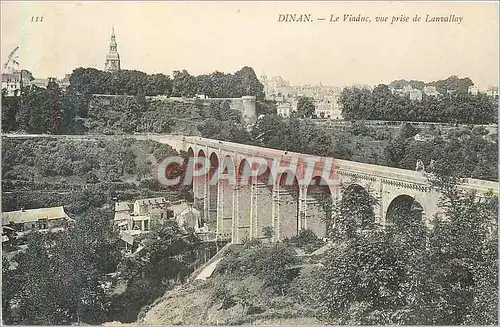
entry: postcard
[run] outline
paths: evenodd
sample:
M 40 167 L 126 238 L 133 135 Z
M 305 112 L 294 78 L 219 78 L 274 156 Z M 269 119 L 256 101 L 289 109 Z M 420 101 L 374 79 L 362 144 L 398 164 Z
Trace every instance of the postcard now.
M 499 2 L 228 1 L 3 1 L 1 5 L 2 293 L 2 325 L 498 325 L 498 162 Z

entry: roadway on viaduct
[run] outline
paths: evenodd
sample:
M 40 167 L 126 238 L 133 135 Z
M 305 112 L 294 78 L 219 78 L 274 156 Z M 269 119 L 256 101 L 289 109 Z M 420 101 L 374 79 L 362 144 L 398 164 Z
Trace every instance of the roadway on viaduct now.
M 376 203 L 373 207 L 375 224 L 383 227 L 390 223 L 390 212 L 398 204 L 420 209 L 424 222 L 428 224 L 438 211 L 439 192 L 431 187 L 425 172 L 421 172 L 309 155 L 192 136 L 148 134 L 140 134 L 117 136 L 95 135 L 35 135 L 3 134 L 4 137 L 25 138 L 40 137 L 76 139 L 84 141 L 100 139 L 134 138 L 140 140 L 151 140 L 170 145 L 178 151 L 186 151 L 190 157 L 204 157 L 208 159 L 211 167 L 209 174 L 193 184 L 195 201 L 203 210 L 204 222 L 218 239 L 230 239 L 235 243 L 240 243 L 246 239 L 267 237 L 266 226 L 272 233 L 272 240 L 278 240 L 296 235 L 301 229 L 312 229 L 319 237 L 326 234 L 324 198 L 338 200 L 347 190 L 354 190 L 374 196 Z M 458 187 L 466 191 L 475 191 L 480 198 L 490 191 L 498 195 L 498 183 L 468 178 Z M 253 173 L 244 184 L 237 178 L 236 185 L 227 179 L 219 179 L 212 184 L 214 172 L 218 170 L 219 166 L 233 169 L 238 177 L 246 165 Z M 264 159 L 268 168 L 258 171 L 251 160 L 256 157 Z M 277 172 L 271 172 L 272 163 L 277 157 L 281 164 Z M 309 164 L 313 168 L 312 172 L 304 173 Z M 289 165 L 297 161 L 297 166 Z

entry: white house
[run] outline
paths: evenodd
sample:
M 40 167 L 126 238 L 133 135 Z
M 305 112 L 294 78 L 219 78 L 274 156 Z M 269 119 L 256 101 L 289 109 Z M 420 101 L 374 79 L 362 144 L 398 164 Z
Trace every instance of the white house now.
M 472 86 L 469 86 L 468 90 L 468 94 L 473 95 L 478 95 L 479 91 L 477 87 L 474 85 L 470 85 Z
M 173 217 L 177 223 L 181 228 L 190 227 L 196 230 L 202 227 L 200 223 L 200 219 L 201 215 L 200 211 L 195 208 L 191 205 L 185 202 L 183 202 L 178 204 L 170 206 L 166 209 L 173 213 Z
M 498 87 L 491 87 L 487 90 L 486 94 L 491 97 L 498 97 L 499 94 Z
M 412 100 L 421 101 L 422 99 L 422 91 L 421 91 L 417 89 L 411 89 L 409 92 L 410 99 Z
M 424 86 L 423 91 L 423 93 L 427 95 L 427 96 L 431 96 L 435 97 L 439 96 L 439 92 L 437 90 L 435 86 L 429 85 L 428 86 Z
M 280 103 L 277 107 L 277 114 L 283 117 L 290 117 L 291 112 L 293 111 L 292 109 L 292 105 L 289 103 Z

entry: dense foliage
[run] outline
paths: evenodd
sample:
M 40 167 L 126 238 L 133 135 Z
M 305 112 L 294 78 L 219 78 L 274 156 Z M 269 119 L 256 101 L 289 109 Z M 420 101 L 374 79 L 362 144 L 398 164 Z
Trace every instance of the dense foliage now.
M 110 310 L 111 320 L 118 320 L 124 322 L 131 322 L 135 321 L 142 308 L 164 294 L 166 290 L 172 287 L 177 283 L 186 279 L 189 274 L 193 272 L 198 258 L 199 251 L 203 250 L 203 246 L 193 233 L 182 232 L 178 225 L 173 220 L 165 220 L 152 225 L 152 232 L 145 235 L 141 241 L 142 249 L 135 256 L 124 256 L 118 268 L 122 280 L 126 281 L 127 290 L 112 299 L 112 306 Z
M 314 296 L 309 297 L 316 305 L 321 319 L 329 323 L 374 325 L 393 324 L 454 324 L 496 324 L 498 320 L 498 283 L 497 228 L 496 224 L 497 208 L 496 198 L 492 197 L 485 201 L 477 198 L 472 194 L 460 194 L 449 184 L 441 203 L 443 211 L 432 223 L 432 228 L 427 228 L 422 221 L 409 218 L 410 212 L 401 212 L 400 222 L 385 230 L 363 230 L 356 227 L 348 212 L 349 203 L 340 203 L 341 210 L 337 210 L 335 229 L 331 235 L 333 246 L 326 257 L 324 269 L 319 272 Z M 346 229 L 356 232 L 345 233 Z
M 340 103 L 342 107 L 342 114 L 345 119 L 354 120 L 366 119 L 375 120 L 406 121 L 413 121 L 482 124 L 496 123 L 497 119 L 497 100 L 493 100 L 484 94 L 471 95 L 466 92 L 458 92 L 436 96 L 428 96 L 424 94 L 422 100 L 410 100 L 409 96 L 402 96 L 392 93 L 387 85 L 380 84 L 371 91 L 366 88 L 352 87 L 344 88 L 340 97 Z
M 454 75 L 452 75 L 444 80 L 440 80 L 428 83 L 422 81 L 410 80 L 412 81 L 402 80 L 396 80 L 391 82 L 388 86 L 396 89 L 400 89 L 408 85 L 412 86 L 414 88 L 421 90 L 426 86 L 434 86 L 437 92 L 441 94 L 447 94 L 448 90 L 460 93 L 468 93 L 468 88 L 475 83 L 468 77 L 464 78 L 460 78 Z
M 79 93 L 86 94 L 136 95 L 143 94 L 147 96 L 162 95 L 181 97 L 192 97 L 199 93 L 214 98 L 231 98 L 252 95 L 260 99 L 263 98 L 263 87 L 252 68 L 246 66 L 233 74 L 228 74 L 217 72 L 208 75 L 192 76 L 185 70 L 173 72 L 173 78 L 160 74 L 149 75 L 138 71 L 123 70 L 116 72 L 106 72 L 91 68 L 79 68 L 74 70 L 70 78 L 70 89 Z
M 273 291 L 282 294 L 286 291 L 287 287 L 294 277 L 293 271 L 289 270 L 297 261 L 293 248 L 282 244 L 271 245 L 273 246 L 259 245 L 248 248 L 237 248 L 231 251 L 224 260 L 219 263 L 214 274 L 217 275 L 225 275 L 240 276 L 250 274 L 260 278 L 263 282 L 264 287 L 269 288 Z
M 92 68 L 76 68 L 69 77 L 70 85 L 63 92 L 52 78 L 45 89 L 34 86 L 23 87 L 21 96 L 10 97 L 2 89 L 2 132 L 21 131 L 32 133 L 69 134 L 82 134 L 89 131 L 101 133 L 111 132 L 116 134 L 138 132 L 170 133 L 172 111 L 146 101 L 146 96 L 184 97 L 191 98 L 199 93 L 214 98 L 237 98 L 248 95 L 255 96 L 259 101 L 259 112 L 274 111 L 261 101 L 264 97 L 263 88 L 252 68 L 246 66 L 233 74 L 215 72 L 209 75 L 192 76 L 186 70 L 173 72 L 173 78 L 162 74 L 149 75 L 140 71 L 126 70 L 115 72 L 102 71 Z M 96 94 L 118 96 L 122 96 L 115 105 L 108 106 L 101 101 L 94 102 Z M 183 104 L 177 103 L 173 107 L 180 107 L 181 115 L 173 115 L 177 118 L 182 117 Z M 112 96 L 109 101 L 115 101 Z
M 493 136 L 487 136 L 487 131 L 482 128 L 464 128 L 442 133 L 435 129 L 427 132 L 428 139 L 422 140 L 414 138 L 420 131 L 409 125 L 404 125 L 398 135 L 390 141 L 384 149 L 384 165 L 411 170 L 415 169 L 417 160 L 422 160 L 427 172 L 433 171 L 437 174 L 464 178 L 468 177 L 487 180 L 498 180 L 498 173 L 497 169 L 498 161 L 498 139 Z
M 158 74 L 149 75 L 140 71 L 130 70 L 122 70 L 115 72 L 107 72 L 92 68 L 76 68 L 70 76 L 70 84 L 69 89 L 74 92 L 87 95 L 94 94 L 127 95 L 136 95 L 142 93 L 146 95 L 158 95 L 163 94 L 167 95 L 171 94 L 172 88 L 172 81 L 169 76 Z
M 53 182 L 58 179 L 66 181 L 94 183 L 98 181 L 103 182 L 115 182 L 126 181 L 131 177 L 137 176 L 140 180 L 143 176 L 152 177 L 153 168 L 156 163 L 168 156 L 177 155 L 176 151 L 167 145 L 152 141 L 137 141 L 133 139 L 95 140 L 90 139 L 86 141 L 56 138 L 46 138 L 20 139 L 2 138 L 2 180 L 42 181 L 49 179 Z
M 118 246 L 118 234 L 113 232 L 110 213 L 102 210 L 97 210 L 78 217 L 78 224 L 66 232 L 42 234 L 34 231 L 28 235 L 27 248 L 25 252 L 19 252 L 13 260 L 4 259 L 6 264 L 2 286 L 4 321 L 8 324 L 27 324 L 36 325 L 69 324 L 82 321 L 92 324 L 97 324 L 105 320 L 110 300 L 106 293 L 107 274 L 115 271 L 120 257 Z M 14 269 L 8 269 L 13 265 Z
M 168 190 L 172 196 L 185 196 L 184 189 L 161 187 L 154 174 L 156 163 L 168 156 L 178 154 L 170 146 L 152 141 L 138 141 L 130 139 L 100 141 L 96 140 L 85 141 L 57 138 L 38 138 L 20 139 L 2 138 L 2 210 L 7 211 L 65 205 L 66 209 L 78 215 L 86 207 L 100 207 L 115 197 L 125 200 L 140 197 L 154 197 Z
M 264 99 L 263 85 L 259 81 L 254 71 L 251 67 L 246 66 L 233 74 L 226 74 L 217 71 L 208 75 L 201 75 L 194 77 L 194 85 L 196 93 L 205 95 L 214 98 L 228 98 L 241 97 L 247 95 L 251 95 L 256 96 L 257 99 Z
M 298 100 L 297 106 L 297 110 L 291 114 L 294 116 L 300 118 L 316 118 L 315 107 L 314 102 L 313 104 L 313 99 L 309 97 L 299 97 Z
M 33 232 L 27 235 L 27 251 L 17 252 L 13 257 L 8 254 L 3 256 L 3 282 L 2 286 L 3 306 L 3 321 L 8 324 L 20 324 L 69 325 L 75 323 L 83 323 L 97 325 L 107 321 L 120 320 L 129 322 L 137 319 L 140 309 L 160 296 L 170 287 L 193 271 L 201 245 L 194 235 L 181 232 L 175 222 L 169 220 L 155 226 L 152 232 L 146 235 L 142 242 L 143 248 L 139 256 L 124 255 L 120 251 L 120 243 L 118 235 L 113 228 L 112 212 L 94 209 L 77 216 L 77 223 L 66 232 L 44 234 Z

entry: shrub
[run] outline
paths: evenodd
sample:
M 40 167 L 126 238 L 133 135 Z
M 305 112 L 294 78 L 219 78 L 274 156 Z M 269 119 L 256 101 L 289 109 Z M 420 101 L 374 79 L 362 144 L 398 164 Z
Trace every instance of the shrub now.
M 241 277 L 247 274 L 253 275 L 262 279 L 265 287 L 279 293 L 284 294 L 286 288 L 295 277 L 295 271 L 288 269 L 298 262 L 294 250 L 290 247 L 284 244 L 275 244 L 271 246 L 260 245 L 252 247 L 239 248 L 231 251 L 225 259 L 220 262 L 215 271 L 215 275 L 227 275 L 235 277 Z

